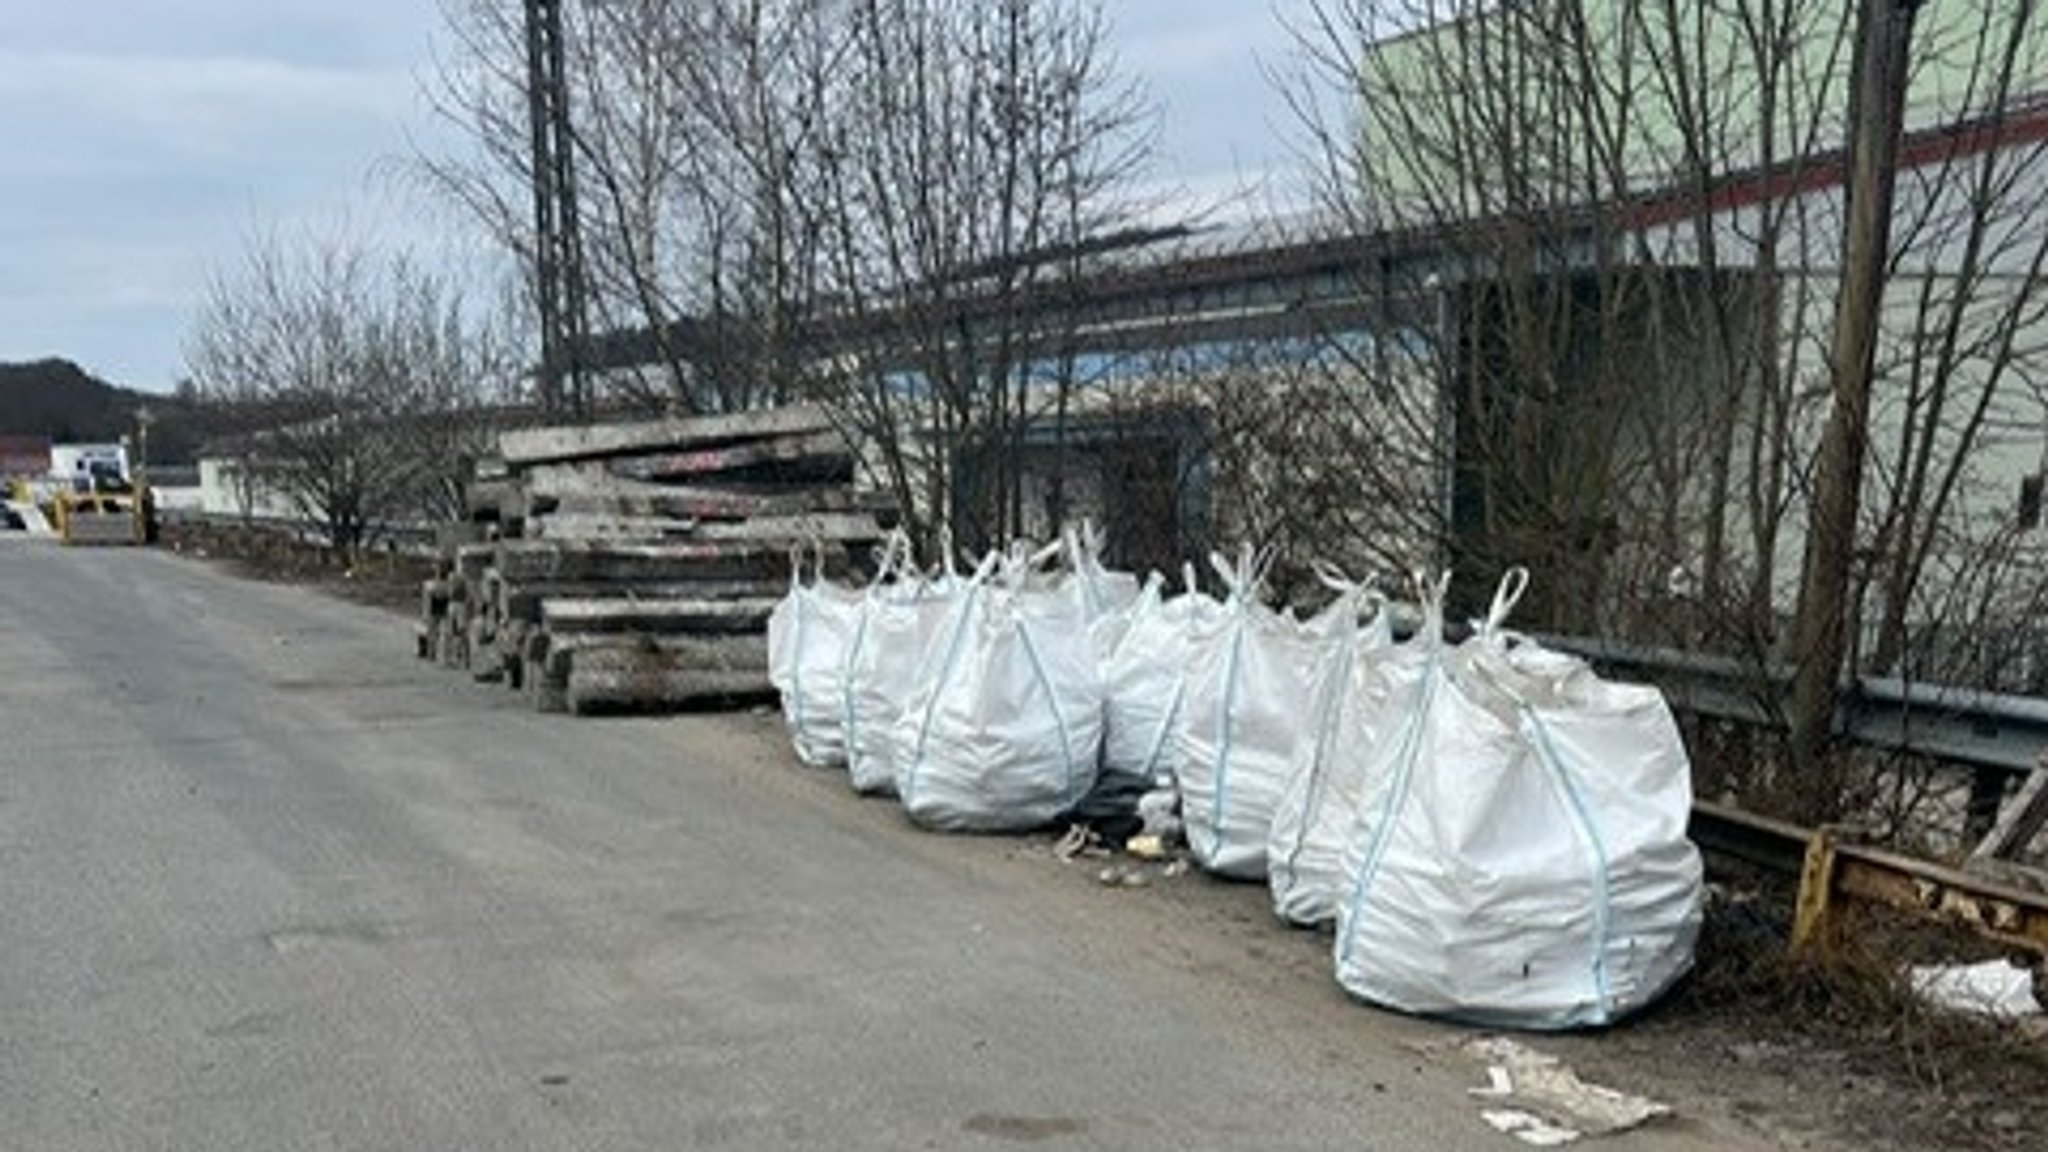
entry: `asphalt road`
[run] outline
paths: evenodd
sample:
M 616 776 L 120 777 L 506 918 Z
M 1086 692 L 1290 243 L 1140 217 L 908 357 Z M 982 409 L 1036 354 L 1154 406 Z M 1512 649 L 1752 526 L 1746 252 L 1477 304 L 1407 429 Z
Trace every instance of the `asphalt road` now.
M 589 722 L 526 712 L 513 695 L 413 661 L 405 620 L 310 591 L 243 581 L 159 552 L 68 550 L 0 540 L 0 1148 L 32 1150 L 881 1148 L 1502 1149 L 1520 1146 L 1483 1126 L 1466 1091 L 1478 1070 L 1425 1053 L 1445 1032 L 1347 1003 L 1328 983 L 1262 964 L 1287 933 L 1261 921 L 1230 937 L 1175 919 L 1173 903 L 1075 882 L 1040 847 L 916 834 L 887 804 L 858 801 L 827 776 L 794 767 L 763 717 Z M 1607 1148 L 1727 1148 L 1739 1135 L 1687 1119 L 1601 1142 Z

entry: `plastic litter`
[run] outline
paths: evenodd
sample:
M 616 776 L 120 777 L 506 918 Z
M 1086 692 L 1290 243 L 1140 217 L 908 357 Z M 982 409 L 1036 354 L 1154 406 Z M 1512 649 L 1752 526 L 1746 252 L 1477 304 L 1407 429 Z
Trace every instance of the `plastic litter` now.
M 1997 959 L 1973 964 L 1915 966 L 1908 969 L 1908 983 L 1914 994 L 1928 1004 L 1947 1011 L 1980 1015 L 1999 1020 L 2013 1020 L 2040 1015 L 2043 1010 L 2034 992 L 2034 974 L 2030 969 Z

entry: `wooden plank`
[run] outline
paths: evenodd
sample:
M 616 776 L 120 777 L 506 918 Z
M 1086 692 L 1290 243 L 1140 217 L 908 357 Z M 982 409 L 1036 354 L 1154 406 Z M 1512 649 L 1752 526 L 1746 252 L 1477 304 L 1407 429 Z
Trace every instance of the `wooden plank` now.
M 764 633 L 689 635 L 591 634 L 558 634 L 550 637 L 544 661 L 549 676 L 565 678 L 578 662 L 626 660 L 618 653 L 630 653 L 632 663 L 656 662 L 673 668 L 706 671 L 765 671 L 768 658 L 767 641 Z
M 497 544 L 480 542 L 460 545 L 455 550 L 455 571 L 459 577 L 473 585 L 494 562 L 497 551 Z
M 502 579 L 518 584 L 544 580 L 607 580 L 668 581 L 787 578 L 790 558 L 785 547 L 742 541 L 699 541 L 652 543 L 522 540 L 499 542 L 495 564 Z
M 440 653 L 442 667 L 454 670 L 465 670 L 468 664 L 467 630 L 458 622 L 445 617 L 440 623 L 441 627 Z
M 554 513 L 531 518 L 531 539 L 648 541 L 697 539 L 727 541 L 760 541 L 786 544 L 807 540 L 868 542 L 881 539 L 887 533 L 874 516 L 857 513 L 816 513 L 722 521 L 701 521 L 654 517 Z
M 534 512 L 632 516 L 658 516 L 696 520 L 727 520 L 840 512 L 865 513 L 891 525 L 898 519 L 893 499 L 884 493 L 856 491 L 843 484 L 800 486 L 669 486 L 617 481 L 628 489 L 614 492 L 582 491 L 531 494 L 529 503 Z
M 550 681 L 537 663 L 528 661 L 521 679 L 523 690 L 535 710 L 545 713 L 564 713 L 568 711 L 567 686 L 565 681 Z
M 545 501 L 567 495 L 656 495 L 669 491 L 664 486 L 614 477 L 604 469 L 601 462 L 535 465 L 521 475 L 528 508 L 545 507 Z
M 471 621 L 467 641 L 469 657 L 468 666 L 472 678 L 479 682 L 496 682 L 504 677 L 503 662 L 483 619 L 479 618 Z
M 529 632 L 529 626 L 525 621 L 503 620 L 500 625 L 493 647 L 497 654 L 499 663 L 506 671 L 506 684 L 516 690 L 522 686 L 521 679 L 525 665 L 525 642 Z
M 745 442 L 716 447 L 617 457 L 606 461 L 606 470 L 613 476 L 644 481 L 692 479 L 727 473 L 756 471 L 818 479 L 853 478 L 852 450 L 840 433 L 830 430 L 811 434 Z
M 630 582 L 613 580 L 547 581 L 505 584 L 497 601 L 497 611 L 508 627 L 512 621 L 538 623 L 541 619 L 541 604 L 548 599 L 598 599 L 612 597 L 653 600 L 721 600 L 777 598 L 788 589 L 787 573 L 779 577 L 733 581 Z
M 542 626 L 554 638 L 570 633 L 641 633 L 648 634 L 756 632 L 765 628 L 767 618 L 777 603 L 776 599 L 647 601 L 622 598 L 596 599 L 548 599 L 542 603 Z
M 1972 852 L 1970 859 L 1973 864 L 1990 860 L 2008 860 L 2021 853 L 2048 825 L 2048 765 L 2035 768 L 2023 782 L 2017 794 L 2003 806 L 2000 816 L 1989 833 Z
M 510 467 L 709 445 L 742 439 L 811 433 L 833 427 L 824 409 L 813 406 L 793 406 L 712 416 L 575 426 L 545 427 L 504 431 L 499 435 L 499 456 Z
M 773 694 L 765 664 L 751 668 L 703 668 L 684 665 L 663 652 L 615 648 L 578 653 L 569 670 L 565 694 L 568 709 L 577 714 L 618 711 L 655 711 L 727 701 L 746 702 Z
M 429 620 L 435 619 L 445 614 L 450 598 L 450 583 L 444 579 L 431 579 L 422 582 L 421 602 L 423 618 Z
M 696 530 L 697 521 L 657 516 L 634 516 L 559 512 L 533 516 L 528 521 L 530 537 L 538 539 L 589 539 L 656 540 L 688 537 Z
M 486 525 L 468 522 L 452 522 L 437 525 L 434 530 L 436 552 L 443 554 L 453 554 L 460 546 L 484 541 Z
M 518 482 L 510 477 L 487 479 L 472 479 L 464 494 L 466 512 L 471 521 L 490 521 L 500 519 L 508 500 L 517 495 L 519 488 Z
M 686 671 L 660 671 L 595 669 L 574 671 L 559 696 L 560 706 L 544 710 L 565 710 L 577 715 L 671 712 L 690 708 L 727 708 L 738 711 L 771 696 L 774 690 L 764 673 L 706 673 Z
M 547 655 L 550 642 L 547 634 L 536 629 L 528 633 L 521 657 L 523 669 L 520 679 L 522 690 L 536 710 L 543 712 L 566 712 L 567 708 L 565 676 L 552 678 L 547 671 Z
M 873 515 L 856 513 L 814 513 L 784 516 L 763 516 L 741 521 L 703 523 L 698 528 L 697 537 L 707 540 L 732 541 L 772 541 L 786 544 L 813 540 L 838 543 L 875 541 L 885 537 L 886 531 Z

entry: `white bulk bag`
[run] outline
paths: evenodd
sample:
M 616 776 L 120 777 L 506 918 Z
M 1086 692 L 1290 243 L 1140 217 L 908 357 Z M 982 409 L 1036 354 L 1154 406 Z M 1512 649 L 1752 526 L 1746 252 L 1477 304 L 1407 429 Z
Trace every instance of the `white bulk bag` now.
M 955 600 L 928 651 L 913 700 L 897 726 L 897 792 L 910 819 L 925 827 L 949 831 L 1025 831 L 1044 826 L 1072 808 L 1090 791 L 1096 778 L 1102 731 L 1102 692 L 1098 662 L 1081 604 L 1031 577 L 1036 558 L 1013 556 L 996 576 L 986 562 Z
M 1383 599 L 1367 585 L 1355 583 L 1332 570 L 1322 570 L 1322 581 L 1340 594 L 1322 615 L 1331 634 L 1313 673 L 1302 738 L 1297 741 L 1288 784 L 1277 804 L 1267 846 L 1268 880 L 1276 915 L 1295 924 L 1316 925 L 1334 918 L 1342 877 L 1341 858 L 1355 819 L 1358 797 L 1367 788 L 1366 753 L 1384 729 L 1391 687 L 1382 664 L 1391 659 L 1415 660 L 1412 643 L 1404 655 L 1393 647 L 1391 622 Z M 1440 618 L 1425 592 L 1425 631 Z M 1360 611 L 1372 612 L 1364 626 L 1355 625 Z
M 950 548 L 943 574 L 929 579 L 915 570 L 908 537 L 893 534 L 882 568 L 863 596 L 846 652 L 843 709 L 849 783 L 860 793 L 885 795 L 893 793 L 896 751 L 891 743 L 894 729 L 915 690 L 924 648 L 950 604 L 959 582 L 951 573 Z
M 1186 665 L 1191 634 L 1198 622 L 1218 619 L 1223 607 L 1197 588 L 1192 567 L 1185 568 L 1186 590 L 1180 597 L 1165 598 L 1162 577 L 1155 572 L 1147 581 L 1126 614 L 1122 631 L 1103 663 L 1105 723 L 1102 771 L 1156 780 L 1163 775 L 1177 775 Z
M 1102 533 L 1092 521 L 1084 520 L 1063 530 L 1061 550 L 1069 571 L 1060 579 L 1059 586 L 1076 599 L 1096 641 L 1098 654 L 1105 659 L 1112 653 L 1128 624 L 1129 614 L 1139 594 L 1141 584 L 1133 573 L 1110 570 L 1102 561 L 1105 543 Z
M 816 546 L 816 566 L 809 582 L 804 581 L 802 549 L 792 551 L 791 589 L 772 611 L 767 624 L 770 680 L 778 693 L 797 756 L 805 764 L 824 768 L 846 764 L 844 685 L 846 654 L 859 622 L 864 594 L 825 578 L 823 547 Z
M 1249 880 L 1265 879 L 1267 847 L 1274 810 L 1289 780 L 1296 740 L 1303 734 L 1301 714 L 1323 638 L 1307 626 L 1257 602 L 1267 560 L 1246 550 L 1234 568 L 1218 554 L 1210 561 L 1229 587 L 1229 596 L 1215 618 L 1196 621 L 1189 638 L 1182 721 L 1176 728 L 1179 779 L 1188 844 L 1197 863 L 1213 873 Z
M 1350 993 L 1379 1005 L 1495 1026 L 1549 1029 L 1604 1025 L 1649 1003 L 1689 968 L 1700 919 L 1702 876 L 1699 856 L 1685 835 L 1691 802 L 1689 761 L 1669 709 L 1655 688 L 1604 682 L 1575 658 L 1514 642 L 1500 627 L 1527 574 L 1510 572 L 1479 635 L 1454 649 L 1440 647 L 1412 688 L 1406 722 L 1382 747 L 1371 768 L 1386 784 L 1363 810 L 1345 854 L 1346 888 L 1339 909 L 1335 954 L 1337 978 Z

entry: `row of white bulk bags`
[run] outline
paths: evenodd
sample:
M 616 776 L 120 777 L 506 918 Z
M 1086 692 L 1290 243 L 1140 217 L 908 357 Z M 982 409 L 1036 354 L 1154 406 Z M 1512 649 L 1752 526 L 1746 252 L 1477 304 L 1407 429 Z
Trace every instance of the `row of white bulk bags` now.
M 1690 769 L 1680 733 L 1658 689 L 1602 681 L 1581 661 L 1514 637 L 1502 628 L 1527 575 L 1511 572 L 1474 638 L 1452 647 L 1427 625 L 1401 659 L 1383 661 L 1385 703 L 1365 708 L 1392 726 L 1357 736 L 1364 753 L 1352 827 L 1344 846 L 1334 954 L 1338 982 L 1353 995 L 1383 1006 L 1488 1025 L 1548 1029 L 1603 1025 L 1649 1003 L 1689 968 L 1700 919 L 1702 876 L 1699 855 L 1685 834 L 1691 804 Z
M 890 743 L 896 721 L 912 694 L 922 649 L 964 582 L 950 563 L 931 576 L 917 569 L 908 535 L 896 530 L 885 538 L 874 577 L 863 589 L 842 585 L 824 576 L 822 545 L 807 580 L 801 550 L 793 555 L 791 588 L 771 613 L 767 627 L 771 682 L 779 691 L 785 720 L 800 761 L 816 767 L 846 767 L 857 790 L 870 793 L 892 793 L 894 757 Z
M 1114 645 L 1138 590 L 1135 578 L 1104 566 L 1100 535 L 1085 524 L 1066 533 L 1061 545 L 1036 554 L 991 555 L 974 574 L 962 575 L 950 560 L 930 575 L 917 569 L 907 535 L 891 533 L 872 582 L 857 591 L 824 579 L 821 556 L 807 579 L 801 555 L 793 559 L 791 588 L 769 620 L 770 669 L 799 758 L 809 765 L 847 767 L 853 788 L 867 794 L 900 795 L 914 820 L 935 828 L 988 830 L 1038 828 L 1070 807 L 1095 784 L 1101 734 L 1100 654 Z M 1039 571 L 1055 555 L 1066 561 L 1057 575 Z
M 1398 645 L 1367 591 L 1327 574 L 1339 597 L 1306 624 L 1256 603 L 1264 565 L 1248 553 L 1234 566 L 1211 557 L 1230 592 L 1223 603 L 1193 591 L 1168 600 L 1157 577 L 1140 589 L 1099 565 L 1099 541 L 1068 537 L 1068 573 L 1047 578 L 1032 557 L 987 561 L 973 575 L 916 573 L 905 541 L 892 541 L 877 581 L 858 593 L 798 575 L 771 625 L 771 659 L 801 758 L 866 764 L 857 787 L 898 790 L 912 819 L 932 828 L 989 831 L 1035 829 L 1072 808 L 1094 780 L 1095 767 L 1178 780 L 1192 853 L 1212 873 L 1269 880 L 1277 913 L 1302 924 L 1335 918 L 1338 980 L 1353 995 L 1387 1007 L 1496 1025 L 1553 1028 L 1606 1023 L 1649 1002 L 1689 967 L 1700 914 L 1699 857 L 1685 836 L 1691 785 L 1683 743 L 1657 690 L 1602 682 L 1581 662 L 1515 638 L 1503 627 L 1527 574 L 1511 573 L 1474 638 L 1455 647 L 1442 640 L 1443 581 L 1420 589 L 1422 630 Z

